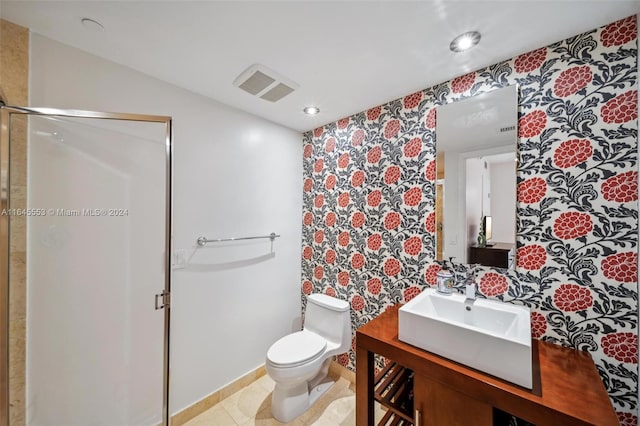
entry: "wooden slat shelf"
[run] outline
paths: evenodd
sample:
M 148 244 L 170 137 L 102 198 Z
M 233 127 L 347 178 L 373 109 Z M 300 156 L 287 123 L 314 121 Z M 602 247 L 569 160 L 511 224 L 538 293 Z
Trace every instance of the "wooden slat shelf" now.
M 387 412 L 378 425 L 413 425 L 413 371 L 393 362 L 389 362 L 378 374 L 374 380 L 374 399 L 387 408 Z

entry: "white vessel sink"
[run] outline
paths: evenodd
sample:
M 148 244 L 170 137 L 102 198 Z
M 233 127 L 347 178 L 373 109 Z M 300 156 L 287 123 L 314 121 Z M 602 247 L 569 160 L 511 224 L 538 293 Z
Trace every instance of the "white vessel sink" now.
M 472 303 L 459 294 L 441 295 L 433 289 L 427 289 L 399 309 L 399 340 L 524 387 L 532 389 L 532 365 L 530 312 L 528 308 L 492 300 L 478 299 Z

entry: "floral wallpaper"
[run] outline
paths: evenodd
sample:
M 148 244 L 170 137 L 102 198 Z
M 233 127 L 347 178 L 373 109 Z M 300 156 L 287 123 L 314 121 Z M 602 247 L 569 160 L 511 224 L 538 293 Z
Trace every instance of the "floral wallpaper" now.
M 485 297 L 528 306 L 532 311 L 533 337 L 591 352 L 622 425 L 636 425 L 638 378 L 638 289 L 637 40 L 635 15 L 607 26 L 522 55 L 326 125 L 304 134 L 304 165 L 302 275 L 303 308 L 306 294 L 319 291 L 351 302 L 354 331 L 393 304 L 408 301 L 426 287 L 433 286 L 440 267 L 434 260 L 435 234 L 434 195 L 437 106 L 508 85 L 519 84 L 518 168 L 517 173 L 517 271 L 484 268 L 479 275 L 479 292 Z M 355 369 L 355 343 L 349 352 L 338 357 L 339 363 Z

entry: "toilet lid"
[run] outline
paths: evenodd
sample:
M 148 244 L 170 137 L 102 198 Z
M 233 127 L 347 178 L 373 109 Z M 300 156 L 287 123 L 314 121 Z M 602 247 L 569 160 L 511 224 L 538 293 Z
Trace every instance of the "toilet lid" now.
M 274 365 L 279 366 L 287 366 L 291 367 L 311 361 L 323 353 L 326 346 L 326 340 L 318 335 L 309 331 L 303 330 L 285 336 L 274 343 L 268 351 L 267 356 L 268 361 Z

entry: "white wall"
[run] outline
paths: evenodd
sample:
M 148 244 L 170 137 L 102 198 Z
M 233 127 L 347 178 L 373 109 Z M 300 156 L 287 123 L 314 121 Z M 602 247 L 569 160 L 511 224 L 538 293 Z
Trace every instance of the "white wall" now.
M 516 176 L 515 166 L 513 161 L 498 163 L 492 163 L 490 166 L 490 178 L 491 186 L 490 199 L 492 222 L 492 241 L 497 242 L 514 243 L 516 230 L 516 216 L 514 208 L 516 204 L 516 192 L 515 188 Z M 511 185 L 506 183 L 511 181 Z
M 483 194 L 483 187 L 484 161 L 480 158 L 468 158 L 466 161 L 466 205 L 465 209 L 466 215 L 466 221 L 465 226 L 467 238 L 467 247 L 476 244 L 482 218 Z
M 463 165 L 459 153 L 454 151 L 445 151 L 444 197 L 443 216 L 444 225 L 443 226 L 444 237 L 443 254 L 443 260 L 447 260 L 452 256 L 455 263 L 466 263 L 466 253 L 464 229 L 465 213 L 464 207 L 465 199 L 465 195 L 463 191 L 465 180 Z
M 172 413 L 182 409 L 263 363 L 269 344 L 299 326 L 300 306 L 300 269 L 302 157 L 301 134 L 152 78 L 130 69 L 34 34 L 31 38 L 31 106 L 169 115 L 174 117 L 175 165 L 174 201 L 174 248 L 186 250 L 191 263 L 187 268 L 174 271 L 172 302 Z M 272 246 L 267 240 L 238 247 L 212 247 L 196 250 L 195 238 L 202 235 L 211 238 L 265 234 L 273 231 L 282 235 Z M 149 307 L 154 296 L 149 293 Z

